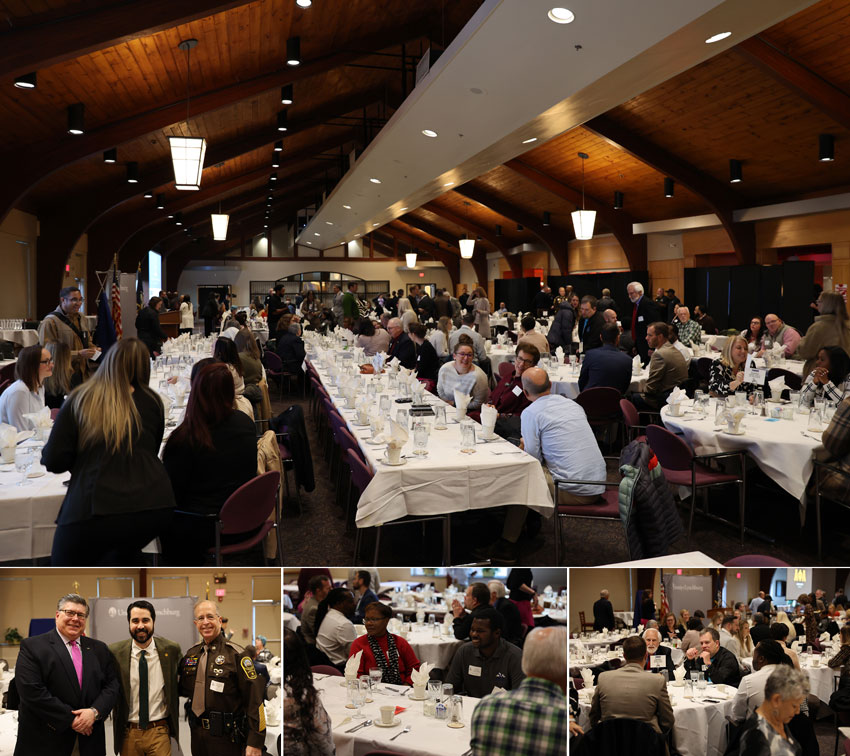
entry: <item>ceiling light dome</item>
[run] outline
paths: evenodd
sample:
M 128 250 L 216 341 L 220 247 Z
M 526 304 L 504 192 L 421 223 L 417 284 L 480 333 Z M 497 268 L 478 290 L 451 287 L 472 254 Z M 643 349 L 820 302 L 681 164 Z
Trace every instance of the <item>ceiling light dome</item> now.
M 575 18 L 574 13 L 568 9 L 563 7 L 553 7 L 548 12 L 548 18 L 552 21 L 559 24 L 568 24 L 573 22 Z

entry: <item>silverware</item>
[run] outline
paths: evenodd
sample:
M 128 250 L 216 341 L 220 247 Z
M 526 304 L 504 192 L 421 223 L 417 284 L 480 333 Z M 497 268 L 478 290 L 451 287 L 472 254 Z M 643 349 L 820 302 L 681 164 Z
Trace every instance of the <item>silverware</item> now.
M 410 731 L 411 727 L 408 725 L 401 731 L 388 740 L 393 741 L 401 735 L 406 733 Z
M 373 725 L 373 720 L 367 719 L 366 721 L 344 732 L 348 733 L 352 733 L 362 728 Z
M 394 693 L 398 693 L 399 691 L 398 689 L 390 687 L 391 686 L 385 685 L 384 688 L 393 692 Z

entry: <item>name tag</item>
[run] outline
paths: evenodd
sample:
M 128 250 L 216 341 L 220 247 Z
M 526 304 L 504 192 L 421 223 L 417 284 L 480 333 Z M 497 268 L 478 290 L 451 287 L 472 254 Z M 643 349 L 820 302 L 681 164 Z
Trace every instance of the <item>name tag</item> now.
M 639 322 L 643 322 L 644 320 L 644 316 L 638 316 L 637 321 Z
M 480 677 L 482 673 L 481 668 L 473 665 L 469 665 L 468 670 L 468 674 L 471 676 Z
M 214 692 L 221 693 L 224 691 L 224 682 L 219 680 L 210 680 L 210 690 Z
M 657 668 L 662 668 L 666 667 L 666 661 L 664 656 L 652 655 L 650 658 L 650 668 L 654 669 Z
M 519 386 L 515 386 L 512 390 L 512 392 L 515 396 L 519 397 L 523 393 L 523 389 Z

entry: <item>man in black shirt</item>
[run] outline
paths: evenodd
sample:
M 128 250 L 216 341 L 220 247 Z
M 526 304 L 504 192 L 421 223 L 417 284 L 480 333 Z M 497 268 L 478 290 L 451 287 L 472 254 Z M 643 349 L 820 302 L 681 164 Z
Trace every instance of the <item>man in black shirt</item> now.
M 593 605 L 594 627 L 594 631 L 600 631 L 604 629 L 613 630 L 615 626 L 614 617 L 613 606 L 609 599 L 609 590 L 601 590 L 600 597 Z
M 275 335 L 279 319 L 287 310 L 282 299 L 282 293 L 284 288 L 282 284 L 278 284 L 273 288 L 273 293 L 269 299 L 267 314 L 270 338 L 276 338 Z
M 700 671 L 704 672 L 706 679 L 713 684 L 726 684 L 737 688 L 740 683 L 741 675 L 738 661 L 733 653 L 721 647 L 718 631 L 710 627 L 704 630 L 700 636 L 700 649 L 692 647 L 687 650 L 684 666 L 687 672 Z
M 502 615 L 504 626 L 503 638 L 519 646 L 522 642 L 522 623 L 520 614 L 516 605 L 506 597 L 506 589 L 503 583 L 497 580 L 490 580 L 488 584 L 491 605 Z
M 757 644 L 762 640 L 771 639 L 769 624 L 765 616 L 759 612 L 753 613 L 753 625 L 750 632 L 753 644 Z
M 485 609 L 490 608 L 490 591 L 484 583 L 477 582 L 469 585 L 466 589 L 463 606 L 457 599 L 453 599 L 452 612 L 455 618 L 453 622 L 453 631 L 456 639 L 465 640 L 469 638 L 472 621 Z

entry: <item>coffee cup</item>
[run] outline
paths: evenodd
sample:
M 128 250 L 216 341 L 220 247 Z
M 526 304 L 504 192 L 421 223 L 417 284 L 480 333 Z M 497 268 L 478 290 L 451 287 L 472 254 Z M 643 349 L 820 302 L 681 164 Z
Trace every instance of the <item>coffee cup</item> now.
M 814 667 L 819 667 L 820 663 L 820 659 L 819 656 L 812 656 L 811 662 L 811 666 Z
M 387 448 L 386 453 L 388 461 L 392 464 L 397 464 L 400 462 L 401 452 L 401 447 L 396 446 L 392 445 L 388 445 Z
M 380 706 L 380 715 L 382 724 L 386 725 L 390 725 L 393 723 L 395 712 L 395 706 Z
M 422 683 L 424 684 L 418 685 L 414 685 L 414 698 L 424 698 L 426 693 L 426 684 Z
M 0 458 L 3 464 L 9 464 L 14 463 L 15 457 L 15 446 L 8 446 L 0 448 Z
M 670 415 L 676 417 L 682 416 L 684 409 L 682 403 L 677 403 L 675 404 L 670 404 L 669 407 L 670 411 Z

